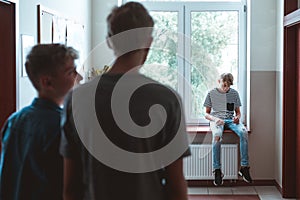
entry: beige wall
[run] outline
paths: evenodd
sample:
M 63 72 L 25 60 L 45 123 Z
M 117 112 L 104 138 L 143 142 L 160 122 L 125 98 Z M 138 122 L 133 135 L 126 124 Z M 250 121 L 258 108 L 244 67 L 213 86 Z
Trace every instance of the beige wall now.
M 253 178 L 257 180 L 275 180 L 275 170 L 278 174 L 278 152 L 275 151 L 278 149 L 275 145 L 277 140 L 276 135 L 276 101 L 277 97 L 276 86 L 277 52 L 277 7 L 276 0 L 251 0 L 251 13 L 250 58 L 250 69 L 251 95 L 250 99 L 251 115 L 251 134 L 249 138 L 249 149 L 251 168 Z
M 276 83 L 276 71 L 251 71 L 251 95 L 250 99 L 251 105 L 251 112 L 250 110 L 251 118 L 251 133 L 249 137 L 249 149 L 251 169 L 254 180 L 261 179 L 276 179 L 274 178 L 275 144 L 275 128 L 274 124 L 275 120 L 275 112 L 276 95 L 275 91 Z
M 251 0 L 251 7 L 250 18 L 251 22 L 250 26 L 251 30 L 250 35 L 250 66 L 251 71 L 276 71 L 276 33 L 277 29 L 276 18 L 277 15 L 276 8 L 277 7 L 275 1 L 277 0 Z
M 251 23 L 251 111 L 251 119 L 253 132 L 250 137 L 250 146 L 251 162 L 253 166 L 253 175 L 255 179 L 275 179 L 280 186 L 282 185 L 282 89 L 283 43 L 283 0 L 265 0 L 267 1 L 252 0 Z
M 274 162 L 275 172 L 274 177 L 278 184 L 282 187 L 282 161 L 283 163 L 282 154 L 282 147 L 283 149 L 282 140 L 282 106 L 283 108 L 282 101 L 282 93 L 283 95 L 282 88 L 282 80 L 283 74 L 281 71 L 277 71 L 276 74 L 276 108 L 275 106 L 276 114 L 276 122 L 275 126 L 276 130 L 275 135 L 275 164 Z
M 275 142 L 275 178 L 277 182 L 281 187 L 282 185 L 282 147 L 283 149 L 282 142 L 282 110 L 283 104 L 282 100 L 283 92 L 282 87 L 283 89 L 283 33 L 283 0 L 277 0 L 277 35 L 276 39 L 277 45 L 276 51 L 277 49 L 276 56 L 277 60 L 276 63 L 277 67 L 276 74 L 276 104 L 275 108 L 276 112 L 276 121 L 275 125 L 276 129 Z
M 116 0 L 92 0 L 92 21 L 91 19 L 92 25 L 92 48 L 94 48 L 105 40 L 107 31 L 106 24 L 106 18 L 110 12 L 113 7 L 117 5 L 118 1 Z

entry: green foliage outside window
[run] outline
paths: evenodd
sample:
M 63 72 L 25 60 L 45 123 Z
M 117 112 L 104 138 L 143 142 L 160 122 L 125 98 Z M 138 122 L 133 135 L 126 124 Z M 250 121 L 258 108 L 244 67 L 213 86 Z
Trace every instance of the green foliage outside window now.
M 192 91 L 192 96 L 189 98 L 183 97 L 184 101 L 189 99 L 190 110 L 189 112 L 192 118 L 196 118 L 203 117 L 204 113 L 203 103 L 207 93 L 211 89 L 216 86 L 219 74 L 223 72 L 231 72 L 237 79 L 238 69 L 238 13 L 234 11 L 206 11 L 204 12 L 196 11 L 191 13 L 191 20 L 189 23 L 191 30 L 191 35 L 185 36 L 190 42 L 190 58 L 184 58 L 188 64 L 183 67 L 190 67 L 190 77 L 185 76 L 185 82 L 188 82 Z M 178 12 L 161 12 L 150 12 L 155 21 L 154 41 L 146 63 L 141 72 L 152 78 L 177 90 L 178 90 L 178 57 L 183 56 L 178 54 Z

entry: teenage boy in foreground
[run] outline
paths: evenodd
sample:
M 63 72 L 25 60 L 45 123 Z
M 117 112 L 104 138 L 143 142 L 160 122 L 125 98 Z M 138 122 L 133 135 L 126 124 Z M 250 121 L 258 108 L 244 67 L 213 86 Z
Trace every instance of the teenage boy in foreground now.
M 34 98 L 32 104 L 11 115 L 6 122 L 1 132 L 2 140 L 2 148 L 0 166 L 0 199 L 6 200 L 58 200 L 62 199 L 63 177 L 63 160 L 59 152 L 59 148 L 61 132 L 60 125 L 62 109 L 61 107 L 65 96 L 80 76 L 76 71 L 74 60 L 78 58 L 78 54 L 75 49 L 59 44 L 40 44 L 33 47 L 27 57 L 26 64 L 26 71 L 31 82 L 37 91 L 38 97 Z

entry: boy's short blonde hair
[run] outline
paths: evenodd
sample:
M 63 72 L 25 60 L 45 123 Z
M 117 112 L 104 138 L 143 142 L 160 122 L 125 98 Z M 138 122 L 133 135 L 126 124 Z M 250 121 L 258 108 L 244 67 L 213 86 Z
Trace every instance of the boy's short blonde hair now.
M 78 51 L 71 47 L 68 47 L 62 44 L 36 44 L 31 50 L 27 56 L 25 65 L 28 76 L 33 85 L 38 91 L 40 90 L 39 77 L 42 75 L 47 75 L 56 76 L 59 71 L 59 69 L 63 67 L 70 58 L 74 60 L 79 58 L 79 54 Z
M 220 75 L 220 79 L 224 82 L 228 83 L 229 85 L 233 85 L 233 81 L 234 79 L 232 74 L 230 73 L 224 73 Z

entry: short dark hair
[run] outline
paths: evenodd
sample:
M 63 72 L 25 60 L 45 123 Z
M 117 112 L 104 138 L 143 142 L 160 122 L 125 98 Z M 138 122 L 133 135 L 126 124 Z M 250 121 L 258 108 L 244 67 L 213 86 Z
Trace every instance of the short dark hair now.
M 135 2 L 129 2 L 119 7 L 114 7 L 110 13 L 107 18 L 107 28 L 109 40 L 113 46 L 113 50 L 118 51 L 122 53 L 127 53 L 126 50 L 132 48 L 138 48 L 142 47 L 145 43 L 151 36 L 153 29 L 154 21 L 147 10 L 142 4 Z M 134 28 L 134 31 L 127 34 L 122 35 L 119 37 L 111 37 L 126 31 L 133 30 Z
M 34 87 L 39 91 L 40 88 L 38 80 L 41 75 L 50 75 L 55 76 L 61 67 L 70 59 L 76 60 L 79 57 L 78 52 L 74 48 L 66 46 L 62 44 L 38 44 L 33 47 L 27 56 L 25 65 L 28 76 Z
M 233 81 L 234 79 L 232 74 L 230 73 L 224 73 L 220 75 L 220 79 L 224 80 L 222 81 L 228 83 L 229 85 L 233 85 Z
M 108 36 L 111 36 L 122 32 L 128 30 L 136 28 L 147 27 L 153 27 L 154 23 L 153 19 L 152 18 L 149 14 L 145 7 L 141 4 L 136 2 L 129 2 L 119 7 L 114 7 L 111 12 L 108 16 L 107 18 L 108 32 Z

